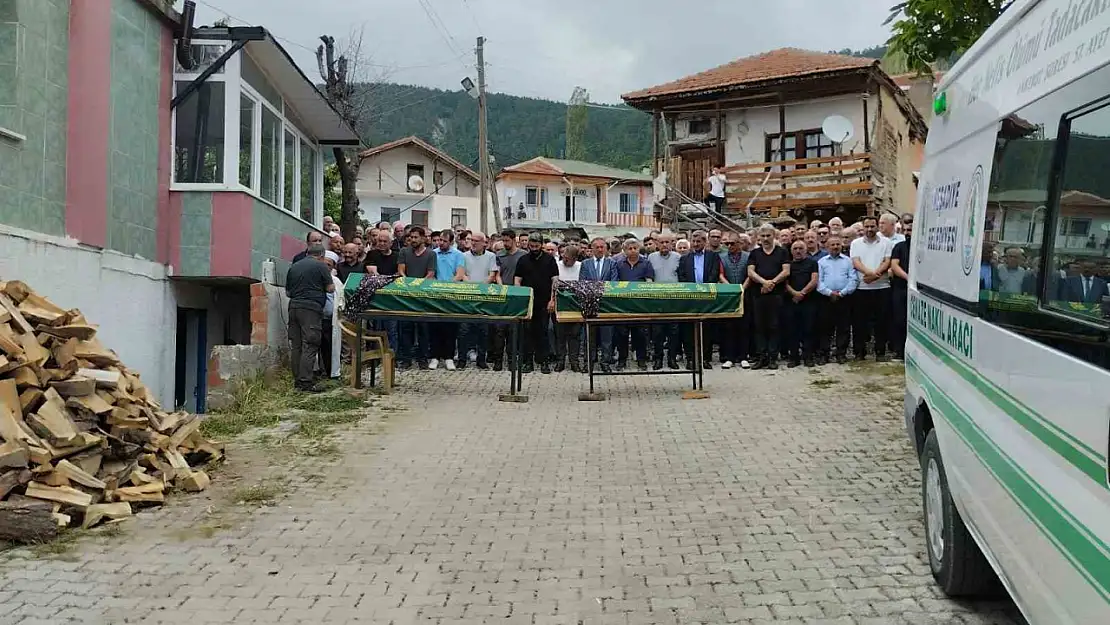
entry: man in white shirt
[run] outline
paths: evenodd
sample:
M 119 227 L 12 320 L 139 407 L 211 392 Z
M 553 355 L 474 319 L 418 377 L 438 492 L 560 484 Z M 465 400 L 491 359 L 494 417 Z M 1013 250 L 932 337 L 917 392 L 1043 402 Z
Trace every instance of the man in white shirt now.
M 487 250 L 487 239 L 484 233 L 475 231 L 470 233 L 470 249 L 464 255 L 463 263 L 465 275 L 464 282 L 500 284 L 500 268 L 496 255 Z M 489 327 L 484 324 L 462 323 L 460 327 L 458 340 L 459 350 L 457 365 L 458 369 L 464 369 L 469 362 L 469 351 L 476 351 L 476 367 L 484 370 L 488 368 L 488 351 Z
M 712 174 L 707 178 L 706 183 L 708 193 L 705 199 L 705 204 L 720 214 L 724 206 L 725 200 L 725 193 L 726 177 L 723 171 L 723 167 L 718 165 L 712 168 Z
M 873 216 L 867 216 L 862 220 L 863 236 L 851 242 L 850 255 L 853 265 L 860 275 L 860 282 L 852 303 L 854 351 L 856 360 L 865 360 L 867 344 L 873 332 L 875 340 L 874 347 L 877 362 L 887 362 L 888 325 L 891 304 L 890 285 L 888 271 L 890 267 L 892 246 L 891 240 L 878 234 L 878 220 Z
M 664 362 L 664 347 L 668 350 L 667 364 L 672 369 L 679 369 L 677 358 L 680 352 L 682 340 L 679 325 L 671 323 L 665 324 L 653 324 L 650 328 L 653 351 L 653 370 L 662 370 Z M 663 283 L 678 283 L 677 274 L 681 256 L 673 250 L 675 235 L 668 230 L 658 235 L 658 248 L 648 256 L 648 262 L 652 265 L 655 277 L 653 281 Z

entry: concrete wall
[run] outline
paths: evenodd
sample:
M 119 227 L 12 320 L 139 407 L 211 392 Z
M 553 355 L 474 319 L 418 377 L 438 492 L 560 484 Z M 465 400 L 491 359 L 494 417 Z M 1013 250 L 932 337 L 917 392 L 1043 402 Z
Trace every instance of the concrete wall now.
M 169 71 L 161 64 L 163 25 L 152 12 L 134 0 L 111 0 L 110 99 L 110 129 L 108 149 L 107 248 L 153 260 L 157 258 L 160 118 L 159 113 L 163 71 Z
M 458 170 L 449 163 L 441 161 L 437 162 L 423 150 L 408 145 L 390 150 L 363 161 L 360 166 L 358 187 L 360 191 L 370 192 L 375 191 L 395 194 L 408 192 L 407 181 L 407 164 L 424 166 L 424 193 L 429 193 L 435 190 L 433 183 L 433 171 L 443 171 L 444 186 L 438 192 L 442 195 L 450 195 L 466 197 L 478 197 L 478 185 L 462 173 L 456 174 Z
M 73 240 L 0 226 L 0 279 L 20 279 L 63 308 L 80 308 L 91 323 L 99 325 L 99 338 L 105 346 L 116 351 L 127 366 L 141 373 L 143 379 L 165 405 L 172 405 L 174 385 L 176 303 L 163 266 L 153 262 L 126 256 L 112 251 L 98 251 L 79 245 Z
M 510 205 L 513 207 L 513 218 L 516 220 L 520 204 L 526 202 L 526 188 L 534 186 L 548 191 L 548 206 L 542 207 L 524 206 L 529 220 L 547 222 L 567 222 L 566 197 L 572 190 L 567 183 L 549 178 L 539 178 L 531 179 L 513 175 L 496 180 L 497 196 L 502 207 Z M 604 187 L 576 185 L 574 189 L 575 193 L 573 221 L 577 223 L 601 223 L 598 219 L 599 204 L 598 193 L 604 194 Z M 512 199 L 507 198 L 510 190 L 514 193 Z
M 880 210 L 898 213 L 915 212 L 916 208 L 917 189 L 913 180 L 913 171 L 920 171 L 924 156 L 924 141 L 912 141 L 908 121 L 889 92 L 880 90 L 881 103 L 872 144 L 872 167 L 876 173 L 875 180 L 882 182 L 882 187 L 876 189 L 875 195 L 879 201 Z M 872 97 L 872 104 L 880 100 Z
M 282 285 L 292 257 L 303 249 L 307 232 L 314 227 L 287 212 L 242 192 L 173 191 L 171 195 L 171 212 L 180 219 L 181 227 L 173 260 L 174 276 L 203 277 L 213 276 L 261 279 L 263 263 L 268 259 L 274 259 L 276 284 Z
M 65 0 L 2 0 L 0 4 L 0 128 L 27 137 L 23 140 L 6 137 L 0 131 L 0 223 L 61 236 L 65 232 L 66 196 L 68 41 L 69 2 Z

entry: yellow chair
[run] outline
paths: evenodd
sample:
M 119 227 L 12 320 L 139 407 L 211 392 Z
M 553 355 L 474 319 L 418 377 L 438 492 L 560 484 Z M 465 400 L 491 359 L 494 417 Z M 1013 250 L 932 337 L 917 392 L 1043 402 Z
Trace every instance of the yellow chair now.
M 387 332 L 381 331 L 373 331 L 363 330 L 362 362 L 364 367 L 369 367 L 371 372 L 371 383 L 373 387 L 375 375 L 374 363 L 380 361 L 382 368 L 382 390 L 386 393 L 391 392 L 395 380 L 394 375 L 395 354 L 389 347 Z M 348 345 L 353 360 L 358 352 L 357 347 L 358 336 L 356 327 L 350 322 L 342 319 L 341 324 L 344 342 Z M 352 362 L 351 373 L 351 387 L 357 387 L 355 368 Z

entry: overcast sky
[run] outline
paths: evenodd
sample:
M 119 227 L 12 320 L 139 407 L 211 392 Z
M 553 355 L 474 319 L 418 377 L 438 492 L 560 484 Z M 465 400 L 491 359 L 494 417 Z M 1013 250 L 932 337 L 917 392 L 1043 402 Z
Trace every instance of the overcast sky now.
M 345 40 L 353 29 L 364 29 L 364 51 L 374 78 L 455 90 L 465 75 L 475 75 L 473 51 L 478 34 L 486 37 L 487 82 L 490 91 L 566 101 L 576 84 L 587 88 L 593 102 L 617 102 L 621 93 L 661 83 L 748 55 L 786 46 L 823 50 L 870 47 L 884 42 L 889 33 L 882 25 L 894 0 L 704 0 L 699 3 L 651 0 L 198 0 L 198 24 L 208 24 L 228 13 L 234 25 L 262 25 L 277 37 L 310 77 L 317 78 L 313 50 L 321 33 Z

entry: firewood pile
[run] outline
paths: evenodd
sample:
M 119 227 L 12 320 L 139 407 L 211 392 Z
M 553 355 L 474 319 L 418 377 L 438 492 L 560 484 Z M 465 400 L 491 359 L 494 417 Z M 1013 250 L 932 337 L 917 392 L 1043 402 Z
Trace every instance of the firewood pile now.
M 76 526 L 87 528 L 102 522 L 114 522 L 131 515 L 135 508 L 161 504 L 169 490 L 202 491 L 209 485 L 209 476 L 197 467 L 223 457 L 223 445 L 205 440 L 199 432 L 200 418 L 181 412 L 165 413 L 144 383 L 96 338 L 96 326 L 90 325 L 78 309 L 64 310 L 18 281 L 0 282 L 0 541 L 35 542 L 51 539 L 62 528 Z

